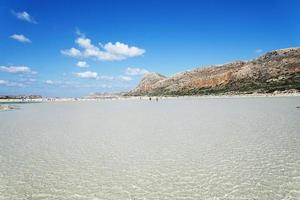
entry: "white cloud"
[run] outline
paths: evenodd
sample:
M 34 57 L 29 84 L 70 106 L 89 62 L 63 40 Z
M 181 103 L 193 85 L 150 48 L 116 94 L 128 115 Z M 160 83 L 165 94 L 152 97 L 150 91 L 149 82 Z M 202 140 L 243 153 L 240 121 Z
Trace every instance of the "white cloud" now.
M 80 37 L 76 39 L 75 42 L 76 43 L 81 47 L 85 49 L 97 49 L 97 47 L 95 47 L 92 43 L 91 45 L 91 40 L 87 38 L 83 37 Z
M 36 72 L 32 71 L 30 67 L 24 66 L 0 66 L 0 71 L 11 73 L 23 73 L 36 74 Z
M 78 61 L 76 65 L 81 68 L 85 68 L 90 66 L 86 63 L 88 62 L 82 61 Z
M 25 43 L 31 43 L 31 40 L 23 35 L 21 34 L 14 34 L 9 37 L 20 42 Z
M 84 72 L 74 73 L 75 76 L 79 78 L 92 79 L 97 79 L 98 77 L 98 76 L 97 72 L 86 71 Z
M 133 76 L 143 75 L 149 72 L 150 71 L 148 71 L 145 69 L 138 68 L 134 68 L 128 67 L 125 72 L 126 75 Z
M 30 14 L 25 11 L 21 12 L 16 12 L 12 10 L 11 12 L 14 16 L 23 21 L 26 21 L 30 23 L 37 24 L 37 23 L 33 17 L 31 16 L 30 15 Z
M 21 83 L 13 82 L 4 80 L 0 80 L 0 85 L 4 86 L 13 87 L 24 87 L 25 85 Z
M 104 45 L 100 43 L 99 47 L 92 44 L 91 40 L 90 39 L 85 37 L 82 33 L 78 32 L 79 36 L 75 41 L 75 42 L 78 46 L 82 48 L 82 51 L 78 50 L 79 49 L 72 48 L 68 50 L 62 50 L 61 53 L 62 53 L 69 56 L 76 57 L 81 58 L 79 57 L 90 58 L 94 58 L 99 60 L 108 61 L 123 60 L 132 57 L 140 56 L 144 54 L 145 50 L 134 46 L 130 47 L 126 44 L 119 42 L 117 42 L 114 44 L 110 42 Z
M 72 49 L 65 50 L 61 50 L 61 53 L 68 56 L 73 57 L 80 57 L 82 55 L 80 51 L 79 50 L 75 48 L 70 48 Z
M 130 77 L 121 75 L 120 77 L 119 75 L 120 80 L 125 81 L 131 81 L 133 79 Z
M 113 44 L 110 42 L 104 45 L 104 49 L 111 54 L 127 57 L 133 57 L 142 55 L 146 52 L 145 51 L 144 49 L 140 49 L 134 46 L 130 47 L 126 44 L 119 42 L 115 42 L 117 43 Z
M 263 52 L 263 50 L 261 49 L 257 49 L 256 48 L 255 53 L 259 54 Z

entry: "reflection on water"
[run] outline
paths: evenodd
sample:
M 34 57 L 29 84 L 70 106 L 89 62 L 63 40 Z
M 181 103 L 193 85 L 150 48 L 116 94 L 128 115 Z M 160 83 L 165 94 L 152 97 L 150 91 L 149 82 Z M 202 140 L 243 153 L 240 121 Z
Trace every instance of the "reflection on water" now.
M 70 102 L 31 104 L 21 105 L 22 109 L 9 112 L 0 112 L 0 199 L 125 199 L 296 199 L 300 199 L 300 110 L 295 108 L 300 99 L 296 97 L 289 98 L 234 98 L 161 100 L 157 102 L 138 100 L 90 102 Z

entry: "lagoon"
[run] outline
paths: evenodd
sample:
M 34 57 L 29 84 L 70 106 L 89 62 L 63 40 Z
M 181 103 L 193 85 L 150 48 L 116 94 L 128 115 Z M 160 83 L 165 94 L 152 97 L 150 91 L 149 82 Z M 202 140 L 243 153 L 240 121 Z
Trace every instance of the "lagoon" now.
M 192 98 L 162 99 L 157 102 L 145 100 L 110 100 L 82 102 L 58 102 L 18 105 L 21 109 L 0 113 L 0 199 L 112 199 L 294 199 L 300 199 L 300 109 L 295 108 L 300 105 L 300 97 L 237 97 L 221 98 Z

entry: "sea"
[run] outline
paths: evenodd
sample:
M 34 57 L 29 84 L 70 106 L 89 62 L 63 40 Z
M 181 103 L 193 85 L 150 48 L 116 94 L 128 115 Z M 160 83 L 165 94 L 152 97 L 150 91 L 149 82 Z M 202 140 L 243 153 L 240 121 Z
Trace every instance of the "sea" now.
M 189 97 L 152 100 L 139 99 L 55 102 L 26 104 L 18 104 L 19 109 L 10 111 L 0 112 L 0 200 L 17 200 L 21 199 L 40 200 L 46 199 L 69 200 L 159 200 L 273 200 L 300 200 L 300 108 L 300 97 L 215 97 L 195 98 Z

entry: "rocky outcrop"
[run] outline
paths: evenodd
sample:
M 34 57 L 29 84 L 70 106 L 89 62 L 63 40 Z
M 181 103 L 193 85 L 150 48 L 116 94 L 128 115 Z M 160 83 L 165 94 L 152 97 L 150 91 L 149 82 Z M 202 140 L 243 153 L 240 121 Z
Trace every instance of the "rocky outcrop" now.
M 145 94 L 143 93 L 153 90 L 151 89 L 155 89 L 152 87 L 156 85 L 155 84 L 168 78 L 158 73 L 146 73 L 143 78 L 139 84 L 132 92 L 132 94 Z
M 232 93 L 236 94 L 255 93 L 270 93 L 276 91 L 283 91 L 292 89 L 296 90 L 300 90 L 300 48 L 291 48 L 287 49 L 283 49 L 270 52 L 256 59 L 249 61 L 238 61 L 222 65 L 215 65 L 204 68 L 198 68 L 177 74 L 168 78 L 162 75 L 155 73 L 146 74 L 140 83 L 135 89 L 128 93 L 130 95 L 190 95 L 213 94 L 228 94 Z

